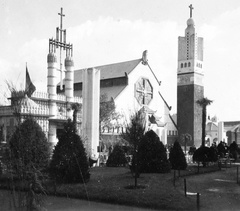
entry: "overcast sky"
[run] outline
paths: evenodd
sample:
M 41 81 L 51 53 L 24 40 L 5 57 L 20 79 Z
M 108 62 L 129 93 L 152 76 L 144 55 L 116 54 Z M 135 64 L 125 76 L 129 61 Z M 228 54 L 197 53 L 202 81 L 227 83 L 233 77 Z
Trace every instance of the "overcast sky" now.
M 160 90 L 167 101 L 173 108 L 172 112 L 176 112 L 177 70 L 178 36 L 184 36 L 186 22 L 189 17 L 189 5 L 194 4 L 193 17 L 198 35 L 204 38 L 204 72 L 205 96 L 214 102 L 208 109 L 210 116 L 217 115 L 220 120 L 240 120 L 240 80 L 239 76 L 240 50 L 240 0 L 234 0 L 180 0 L 61 0 L 0 0 L 0 44 L 1 48 L 0 55 L 0 97 L 2 101 L 6 88 L 5 80 L 10 81 L 20 87 L 24 87 L 26 61 L 31 78 L 37 89 L 43 91 L 47 91 L 47 67 L 48 39 L 56 36 L 56 27 L 60 25 L 60 18 L 59 14 L 61 6 L 65 15 L 62 28 L 67 29 L 67 42 L 73 43 L 73 49 L 75 69 L 97 66 L 141 58 L 143 50 L 148 50 L 148 59 L 151 67 L 162 82 Z

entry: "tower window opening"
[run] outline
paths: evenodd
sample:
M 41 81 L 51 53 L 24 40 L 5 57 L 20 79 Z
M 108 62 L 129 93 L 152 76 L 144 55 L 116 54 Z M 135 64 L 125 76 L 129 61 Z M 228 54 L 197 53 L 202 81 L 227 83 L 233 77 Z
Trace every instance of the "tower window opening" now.
M 185 62 L 184 67 L 187 67 L 187 63 L 186 64 Z
M 192 66 L 191 65 L 190 61 L 188 64 L 188 67 Z
M 181 68 L 183 68 L 183 63 L 181 63 Z

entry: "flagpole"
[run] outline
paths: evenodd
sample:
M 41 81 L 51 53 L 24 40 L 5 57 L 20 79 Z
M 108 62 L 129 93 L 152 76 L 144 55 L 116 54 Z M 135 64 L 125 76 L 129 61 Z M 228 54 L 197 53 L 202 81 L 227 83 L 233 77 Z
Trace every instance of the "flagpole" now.
M 26 78 L 27 72 L 27 61 L 26 64 L 25 75 L 25 91 L 27 89 L 26 84 L 27 84 L 26 81 L 27 82 Z

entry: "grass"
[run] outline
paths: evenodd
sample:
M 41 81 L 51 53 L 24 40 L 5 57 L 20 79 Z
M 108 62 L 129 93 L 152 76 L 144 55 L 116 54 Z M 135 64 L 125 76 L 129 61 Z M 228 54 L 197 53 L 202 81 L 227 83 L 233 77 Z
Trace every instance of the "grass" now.
M 134 189 L 134 179 L 128 167 L 96 167 L 91 169 L 91 176 L 90 181 L 86 184 L 64 184 L 54 187 L 53 183 L 49 181 L 45 183 L 46 188 L 49 194 L 51 195 L 55 194 L 59 196 L 76 198 L 89 200 L 92 201 L 104 202 L 116 204 L 127 205 L 138 207 L 142 207 L 154 209 L 169 210 L 196 210 L 196 198 L 185 197 L 183 193 L 183 188 L 181 178 L 177 179 L 176 186 L 175 188 L 173 184 L 173 172 L 164 174 L 141 174 L 138 180 L 138 188 Z M 181 171 L 180 176 L 185 177 L 191 175 L 196 175 L 197 170 L 197 166 L 191 166 L 185 171 Z M 200 167 L 200 172 L 201 174 L 218 170 L 217 166 Z M 0 182 L 1 187 L 6 187 L 6 181 L 3 177 Z M 178 176 L 177 172 L 175 176 Z
M 72 185 L 62 185 L 57 187 L 57 191 L 58 195 L 75 197 L 85 199 L 91 200 L 111 203 L 128 205 L 140 207 L 146 207 L 156 209 L 175 209 L 176 207 L 180 210 L 186 210 L 194 206 L 191 200 L 184 197 L 180 192 L 176 190 L 173 186 L 172 174 L 141 174 L 138 180 L 138 187 L 142 187 L 136 189 L 128 187 L 134 186 L 134 179 L 131 174 L 128 168 L 120 167 L 115 168 L 113 167 L 97 167 L 91 169 L 91 179 L 86 185 L 82 184 Z

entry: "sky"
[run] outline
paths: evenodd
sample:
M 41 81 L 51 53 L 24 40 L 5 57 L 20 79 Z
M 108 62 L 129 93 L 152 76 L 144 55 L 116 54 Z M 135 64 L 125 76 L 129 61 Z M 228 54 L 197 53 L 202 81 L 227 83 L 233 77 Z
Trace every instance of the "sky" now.
M 65 16 L 63 20 L 63 28 L 67 30 L 67 42 L 73 44 L 73 56 L 75 69 L 79 69 L 132 60 L 141 58 L 143 50 L 148 50 L 148 58 L 149 64 L 161 82 L 160 91 L 172 109 L 171 114 L 175 113 L 177 109 L 177 77 L 178 37 L 183 36 L 187 26 L 186 22 L 189 17 L 189 5 L 193 4 L 193 18 L 198 36 L 204 38 L 204 59 L 203 63 L 204 77 L 204 96 L 214 101 L 208 108 L 208 113 L 211 117 L 216 115 L 220 121 L 235 121 L 240 120 L 240 94 L 239 90 L 240 82 L 239 78 L 240 46 L 240 0 L 234 0 L 190 0 L 86 0 L 0 0 L 0 79 L 0 103 L 5 103 L 8 95 L 6 81 L 10 82 L 20 89 L 25 87 L 25 80 L 26 62 L 30 76 L 38 91 L 47 91 L 47 59 L 49 38 L 55 37 L 56 27 L 60 26 L 60 18 L 58 14 L 61 7 Z

